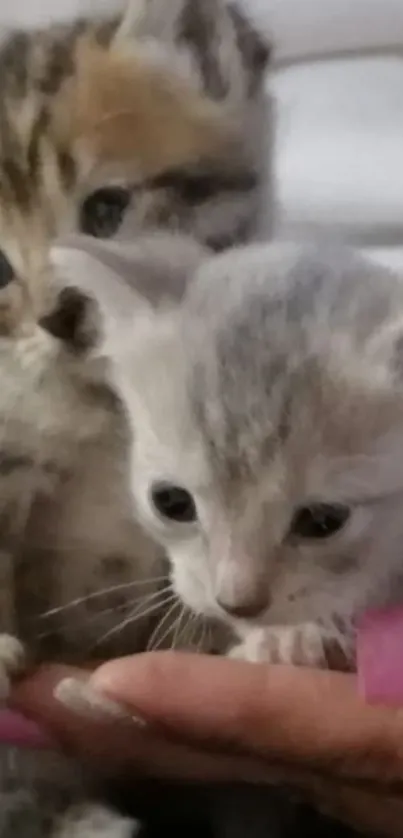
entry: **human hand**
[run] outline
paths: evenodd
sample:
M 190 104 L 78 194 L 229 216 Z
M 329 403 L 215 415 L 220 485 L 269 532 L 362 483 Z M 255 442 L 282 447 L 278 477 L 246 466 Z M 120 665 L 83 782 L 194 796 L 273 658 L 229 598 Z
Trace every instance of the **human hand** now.
M 145 719 L 145 726 L 110 720 L 91 722 L 69 712 L 52 699 L 54 685 L 71 672 L 58 668 L 45 668 L 15 691 L 15 701 L 18 706 L 46 725 L 74 752 L 113 772 L 138 770 L 152 775 L 205 780 L 249 780 L 263 782 L 283 782 L 301 790 L 312 801 L 344 820 L 385 838 L 401 838 L 403 818 L 403 715 L 402 710 L 367 706 L 359 696 L 355 676 L 323 671 L 253 664 L 220 658 L 168 653 L 154 653 L 113 661 L 103 665 L 90 676 L 82 672 L 72 674 L 85 679 L 92 689 L 122 705 L 129 714 Z

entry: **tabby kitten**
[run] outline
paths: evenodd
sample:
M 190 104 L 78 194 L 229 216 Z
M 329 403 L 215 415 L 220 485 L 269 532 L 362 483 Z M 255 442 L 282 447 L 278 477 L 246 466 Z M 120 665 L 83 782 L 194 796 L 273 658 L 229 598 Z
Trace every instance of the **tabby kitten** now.
M 218 0 L 130 0 L 124 19 L 81 20 L 35 32 L 18 32 L 9 36 L 0 49 L 2 89 L 0 132 L 0 170 L 3 174 L 0 195 L 2 246 L 17 270 L 29 266 L 27 250 L 46 247 L 56 235 L 74 229 L 102 238 L 116 234 L 125 218 L 129 235 L 145 226 L 166 226 L 184 230 L 215 247 L 251 235 L 261 192 L 263 161 L 261 154 L 266 139 L 264 83 L 270 48 L 235 5 Z
M 125 609 L 128 592 L 122 587 L 131 580 L 163 574 L 160 551 L 133 524 L 126 486 L 126 422 L 117 399 L 97 379 L 86 359 L 86 348 L 92 341 L 84 304 L 74 292 L 58 294 L 57 270 L 49 261 L 50 246 L 57 236 L 78 228 L 94 236 L 124 236 L 149 228 L 189 228 L 194 237 L 215 246 L 249 233 L 258 201 L 260 185 L 258 148 L 264 134 L 251 130 L 251 119 L 261 119 L 263 80 L 269 49 L 236 7 L 214 0 L 132 0 L 122 20 L 82 21 L 37 32 L 13 34 L 1 47 L 0 66 L 3 86 L 0 120 L 0 308 L 2 393 L 1 432 L 2 543 L 6 555 L 19 544 L 21 574 L 12 563 L 8 573 L 20 592 L 10 597 L 10 584 L 3 584 L 2 627 L 32 639 L 31 614 L 62 607 L 74 599 L 88 599 L 75 609 L 55 611 L 55 632 L 43 631 L 38 646 L 49 654 L 79 656 L 95 647 L 100 654 L 119 653 L 145 643 L 139 632 L 117 633 L 114 606 Z M 100 588 L 118 587 L 108 598 L 88 598 Z M 26 497 L 21 510 L 15 511 L 16 498 Z M 196 243 L 192 259 L 201 257 Z
M 112 655 L 143 648 L 149 629 L 147 618 L 173 602 L 160 549 L 145 535 L 133 519 L 127 484 L 128 427 L 119 401 L 105 384 L 103 363 L 88 356 L 97 326 L 97 312 L 80 293 L 61 287 L 58 268 L 50 261 L 50 249 L 57 236 L 78 228 L 94 236 L 126 235 L 152 227 L 189 228 L 196 238 L 217 247 L 250 231 L 260 188 L 257 147 L 249 142 L 252 112 L 258 116 L 267 49 L 239 12 L 215 0 L 139 1 L 130 5 L 123 20 L 83 21 L 38 32 L 13 34 L 1 47 L 0 160 L 0 382 L 2 401 L 0 414 L 1 618 L 3 631 L 20 638 L 36 659 L 54 654 L 59 658 L 80 660 L 89 655 Z M 39 806 L 35 794 L 35 759 L 28 776 L 28 809 L 19 771 L 15 772 L 6 752 L 0 764 L 4 784 L 2 835 L 18 835 L 15 816 L 42 834 L 96 835 L 102 827 L 92 811 L 66 821 L 66 833 L 55 819 L 53 781 L 58 782 L 53 760 L 50 771 L 38 772 Z M 0 637 L 0 687 L 6 695 L 9 673 L 25 665 L 23 648 L 8 636 Z M 203 248 L 195 242 L 186 250 L 182 270 L 188 273 L 204 256 Z M 110 823 L 106 814 L 105 834 L 125 837 L 132 828 L 127 822 Z M 45 818 L 40 828 L 34 814 Z

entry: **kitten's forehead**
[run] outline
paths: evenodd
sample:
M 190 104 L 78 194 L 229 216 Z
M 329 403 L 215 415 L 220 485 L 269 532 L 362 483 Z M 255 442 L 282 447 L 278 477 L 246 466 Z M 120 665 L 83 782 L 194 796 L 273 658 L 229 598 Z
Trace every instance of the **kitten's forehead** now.
M 284 447 L 302 462 L 319 455 L 343 456 L 363 448 L 373 435 L 385 433 L 388 419 L 379 409 L 379 400 L 365 381 L 359 384 L 359 374 L 354 378 L 354 367 L 362 364 L 372 336 L 403 308 L 403 286 L 386 272 L 362 261 L 348 251 L 277 245 L 249 247 L 212 260 L 200 270 L 188 297 L 184 329 L 187 349 L 191 364 L 191 390 L 194 408 L 217 469 L 221 466 L 229 475 L 255 474 Z

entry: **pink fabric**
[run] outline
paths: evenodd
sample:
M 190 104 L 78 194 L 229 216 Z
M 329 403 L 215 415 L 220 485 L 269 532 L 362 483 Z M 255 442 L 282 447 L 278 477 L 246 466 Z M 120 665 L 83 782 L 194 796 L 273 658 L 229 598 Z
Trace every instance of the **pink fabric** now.
M 53 747 L 50 737 L 36 724 L 19 713 L 9 710 L 0 711 L 0 745 L 4 744 L 19 747 L 23 747 L 35 749 L 49 749 Z
M 403 706 L 403 607 L 398 607 L 379 611 L 373 611 L 365 614 L 358 625 L 357 640 L 357 663 L 360 691 L 369 703 L 379 703 L 398 706 Z

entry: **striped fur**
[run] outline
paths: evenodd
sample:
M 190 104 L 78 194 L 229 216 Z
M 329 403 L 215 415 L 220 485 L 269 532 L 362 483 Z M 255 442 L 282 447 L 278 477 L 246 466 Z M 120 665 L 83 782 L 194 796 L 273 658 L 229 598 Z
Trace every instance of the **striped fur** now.
M 120 404 L 104 384 L 102 366 L 88 358 L 98 314 L 84 297 L 60 291 L 60 277 L 48 258 L 55 238 L 89 225 L 93 234 L 129 236 L 157 227 L 189 233 L 197 240 L 217 247 L 250 234 L 259 203 L 261 131 L 251 130 L 252 120 L 260 121 L 263 73 L 267 58 L 265 45 L 237 10 L 227 9 L 222 0 L 133 0 L 123 20 L 85 20 L 36 32 L 11 34 L 0 49 L 0 386 L 0 472 L 1 628 L 27 641 L 38 660 L 51 655 L 76 661 L 89 654 L 117 655 L 144 647 L 151 620 L 129 621 L 135 607 L 147 613 L 145 595 L 156 596 L 165 567 L 161 552 L 134 521 L 127 485 L 127 426 Z M 58 805 L 52 810 L 51 778 L 46 780 L 46 800 L 32 782 L 33 797 L 24 811 L 24 795 L 18 796 L 18 771 L 10 798 L 0 792 L 0 836 L 31 834 L 74 837 L 101 834 L 92 809 L 74 821 L 74 813 L 61 822 Z M 100 191 L 110 199 L 114 188 L 113 220 L 119 202 L 123 212 L 115 225 L 103 215 L 108 203 L 98 201 L 96 218 L 87 215 Z M 182 272 L 200 262 L 205 251 L 194 242 L 184 248 Z M 101 833 L 107 838 L 126 838 L 129 824 L 116 817 Z M 146 276 L 154 243 L 138 253 L 139 276 Z M 41 622 L 39 615 L 56 607 L 55 620 Z M 7 753 L 0 760 L 0 777 L 7 778 Z M 158 597 L 149 613 L 158 617 Z M 0 678 L 7 676 L 0 658 Z M 168 269 L 160 254 L 156 262 Z

